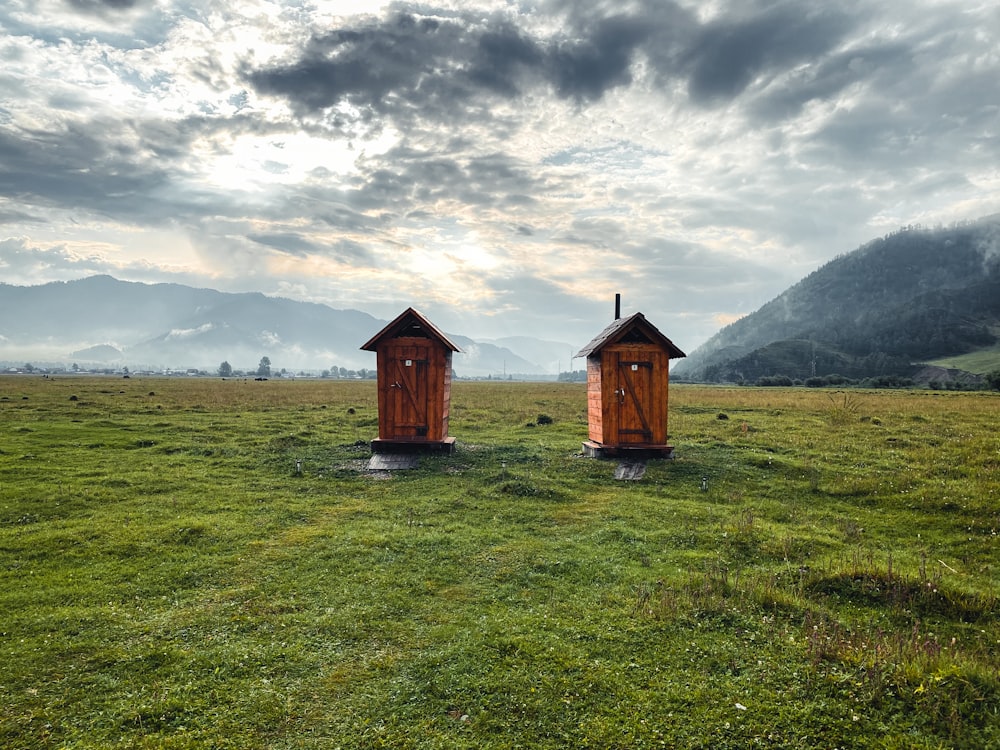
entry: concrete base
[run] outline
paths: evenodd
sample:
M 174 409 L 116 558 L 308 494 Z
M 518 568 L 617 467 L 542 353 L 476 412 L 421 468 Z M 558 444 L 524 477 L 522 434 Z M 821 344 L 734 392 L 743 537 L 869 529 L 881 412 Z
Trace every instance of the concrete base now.
M 374 454 L 417 454 L 440 453 L 450 453 L 454 452 L 456 439 L 452 436 L 440 441 L 433 441 L 413 439 L 409 440 L 402 439 L 394 440 L 377 438 L 371 441 L 371 449 Z
M 594 458 L 608 458 L 621 459 L 627 461 L 640 461 L 659 458 L 666 459 L 672 458 L 674 449 L 672 446 L 611 446 L 598 443 L 594 441 L 588 440 L 583 443 L 582 451 L 584 456 Z
M 415 454 L 405 454 L 401 453 L 391 454 L 384 453 L 380 454 L 373 454 L 367 467 L 368 471 L 374 472 L 383 471 L 396 471 L 416 469 L 420 458 Z
M 615 471 L 614 478 L 620 481 L 637 481 L 642 479 L 645 473 L 646 464 L 643 460 L 639 462 L 623 462 L 618 465 Z

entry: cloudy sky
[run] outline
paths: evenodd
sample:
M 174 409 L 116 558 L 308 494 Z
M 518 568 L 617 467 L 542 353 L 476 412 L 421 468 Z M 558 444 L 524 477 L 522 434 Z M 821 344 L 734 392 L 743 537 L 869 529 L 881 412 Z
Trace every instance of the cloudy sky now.
M 755 309 L 831 258 L 903 225 L 950 223 L 1000 212 L 1000 8 L 994 0 L 785 0 L 595 0 L 371 2 L 340 0 L 7 0 L 0 5 L 0 282 L 28 285 L 105 273 L 132 282 L 168 281 L 229 291 L 255 291 L 366 311 L 388 320 L 412 304 L 448 331 L 481 339 L 525 334 L 582 345 L 612 320 L 615 292 L 623 294 L 623 313 L 639 311 L 688 352 L 728 322 Z

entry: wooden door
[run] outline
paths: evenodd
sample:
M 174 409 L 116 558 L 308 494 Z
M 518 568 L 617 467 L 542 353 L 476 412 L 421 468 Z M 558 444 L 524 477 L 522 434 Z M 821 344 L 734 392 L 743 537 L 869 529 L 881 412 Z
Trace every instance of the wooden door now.
M 655 404 L 654 369 L 653 362 L 639 352 L 614 352 L 616 363 L 614 370 L 615 374 L 614 407 L 616 418 L 617 445 L 650 444 L 654 439 L 653 422 L 656 413 Z
M 424 438 L 428 436 L 429 424 L 430 392 L 429 381 L 429 352 L 426 347 L 416 346 L 408 346 L 395 349 L 389 358 L 389 367 L 386 400 L 388 415 L 387 421 L 394 433 L 392 438 Z

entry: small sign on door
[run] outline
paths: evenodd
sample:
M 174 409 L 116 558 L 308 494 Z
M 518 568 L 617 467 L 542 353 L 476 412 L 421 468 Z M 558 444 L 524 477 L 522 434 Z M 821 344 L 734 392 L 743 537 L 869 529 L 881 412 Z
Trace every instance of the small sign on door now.
M 638 364 L 633 363 L 631 366 L 631 370 L 634 371 L 638 371 L 638 367 L 639 368 Z
M 405 366 L 410 367 L 412 366 L 413 360 L 409 359 L 408 359 L 406 360 L 405 361 Z

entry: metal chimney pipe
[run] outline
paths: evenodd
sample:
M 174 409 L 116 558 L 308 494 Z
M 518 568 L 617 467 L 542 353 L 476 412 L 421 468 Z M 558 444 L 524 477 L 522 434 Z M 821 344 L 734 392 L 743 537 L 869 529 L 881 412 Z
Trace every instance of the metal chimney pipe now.
M 615 299 L 615 320 L 620 319 L 621 315 L 621 294 L 616 292 Z

